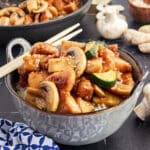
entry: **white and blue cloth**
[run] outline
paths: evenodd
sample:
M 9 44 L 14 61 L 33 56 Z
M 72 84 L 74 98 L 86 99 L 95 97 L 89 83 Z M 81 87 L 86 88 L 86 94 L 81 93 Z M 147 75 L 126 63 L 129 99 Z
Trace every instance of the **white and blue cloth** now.
M 31 128 L 25 124 L 24 123 L 14 122 L 4 119 L 0 119 L 0 150 L 59 150 L 59 148 L 53 141 L 53 140 L 48 137 L 43 135 L 36 131 L 35 131 Z

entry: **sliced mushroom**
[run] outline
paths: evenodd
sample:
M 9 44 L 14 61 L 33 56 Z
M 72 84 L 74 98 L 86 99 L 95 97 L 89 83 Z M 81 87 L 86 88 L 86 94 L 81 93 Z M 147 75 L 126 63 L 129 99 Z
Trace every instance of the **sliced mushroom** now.
M 48 3 L 46 1 L 42 0 L 40 0 L 38 4 L 38 8 L 37 9 L 33 9 L 33 11 L 31 12 L 36 13 L 41 13 L 45 11 L 48 7 Z
M 105 93 L 104 92 L 100 87 L 95 84 L 93 85 L 95 94 L 99 97 L 105 97 Z
M 17 6 L 22 9 L 23 9 L 23 10 L 27 8 L 27 0 L 22 2 Z
M 74 47 L 78 47 L 84 50 L 85 48 L 85 43 L 78 42 L 72 41 L 63 41 L 61 45 L 60 55 L 63 56 L 64 56 L 64 55 L 69 48 Z
M 27 0 L 26 7 L 27 5 L 27 9 L 30 13 L 34 12 L 32 11 L 38 9 L 38 5 L 37 0 Z M 23 8 L 23 3 L 22 6 Z M 24 5 L 25 5 L 25 4 L 24 3 Z
M 116 82 L 115 86 L 110 89 L 111 92 L 117 95 L 126 96 L 128 96 L 131 92 L 133 87 L 130 85 L 123 84 L 120 82 Z
M 51 112 L 55 112 L 57 110 L 59 102 L 59 94 L 56 86 L 53 82 L 49 81 L 43 81 L 42 83 L 41 81 L 40 88 L 42 90 L 44 97 L 44 98 L 46 101 L 47 106 L 47 110 Z
M 82 75 L 86 68 L 86 63 L 87 63 L 85 54 L 83 50 L 77 47 L 72 47 L 70 48 L 66 51 L 65 56 L 70 56 L 74 57 L 75 61 L 75 66 L 76 78 L 78 78 Z
M 100 105 L 105 104 L 105 106 L 110 107 L 116 106 L 117 105 L 121 103 L 122 99 L 122 98 L 119 97 L 112 94 L 108 92 L 105 92 L 105 97 L 98 97 L 94 96 L 93 98 L 93 102 L 96 104 L 102 104 Z
M 111 88 L 109 90 L 113 93 L 117 95 L 124 96 L 129 96 L 129 95 L 131 92 L 135 84 L 133 80 L 132 75 L 131 73 L 124 73 L 126 74 L 122 74 L 120 80 L 119 78 L 119 82 L 118 80 L 115 85 Z
M 21 25 L 25 22 L 24 21 L 25 14 L 23 10 L 17 7 L 9 7 L 5 8 L 1 10 L 0 11 L 0 17 L 5 16 L 6 17 L 10 17 L 9 23 L 12 25 Z
M 57 110 L 59 102 L 59 96 L 58 91 L 56 86 L 53 82 L 47 81 L 43 81 L 42 83 L 41 81 L 40 88 L 38 88 L 28 87 L 26 91 L 25 98 L 26 101 L 40 109 L 45 110 L 52 112 L 55 112 Z
M 30 104 L 37 107 L 38 108 L 42 110 L 46 110 L 46 102 L 42 94 L 42 90 L 40 89 L 29 87 L 26 89 L 25 97 L 25 101 L 29 102 Z

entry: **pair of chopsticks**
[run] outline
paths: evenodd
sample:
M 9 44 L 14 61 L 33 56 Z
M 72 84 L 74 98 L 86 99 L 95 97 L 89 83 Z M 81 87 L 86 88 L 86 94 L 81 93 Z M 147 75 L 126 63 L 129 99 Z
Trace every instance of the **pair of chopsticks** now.
M 57 46 L 61 45 L 61 42 L 64 41 L 69 40 L 74 37 L 81 33 L 83 30 L 81 28 L 77 29 L 80 25 L 79 23 L 76 24 L 66 29 L 52 37 L 46 41 L 45 42 L 49 44 L 51 44 L 55 46 Z M 30 54 L 29 53 L 29 52 L 26 53 L 18 57 L 5 65 L 1 67 L 0 68 L 0 78 L 4 77 L 6 75 L 15 70 L 23 64 L 23 57 Z

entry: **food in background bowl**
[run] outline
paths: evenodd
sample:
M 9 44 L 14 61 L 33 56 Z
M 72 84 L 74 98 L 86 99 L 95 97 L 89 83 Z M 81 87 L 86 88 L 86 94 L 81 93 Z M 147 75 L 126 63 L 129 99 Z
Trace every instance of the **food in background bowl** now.
M 146 0 L 145 1 L 144 0 L 133 0 L 133 3 L 135 6 L 138 6 L 138 7 L 150 8 L 150 4 L 149 4 L 150 2 L 148 2 L 149 0 L 147 0 L 147 3 L 145 2 Z M 148 4 L 147 4 L 148 3 Z
M 128 0 L 129 6 L 129 10 L 132 16 L 136 21 L 144 23 L 150 23 L 150 1 L 147 0 L 148 3 L 146 3 L 146 0 Z
M 79 0 L 80 5 L 78 10 L 77 10 L 62 17 L 58 17 L 54 19 L 48 21 L 30 24 L 22 25 L 16 25 L 10 26 L 6 25 L 6 26 L 1 25 L 0 28 L 1 37 L 3 37 L 0 41 L 0 45 L 5 44 L 6 44 L 12 39 L 18 37 L 22 37 L 33 43 L 37 41 L 44 41 L 51 37 L 52 36 L 60 32 L 66 28 L 77 23 L 81 21 L 81 20 L 89 10 L 91 4 L 91 0 Z M 12 2 L 17 4 L 19 2 L 16 0 L 12 0 L 14 1 Z M 18 17 L 20 18 L 19 15 Z
M 18 79 L 19 77 L 17 71 L 15 71 L 10 74 L 5 78 L 6 84 L 13 97 L 12 99 L 17 109 L 23 118 L 26 124 L 30 125 L 33 129 L 37 130 L 43 134 L 47 135 L 54 139 L 56 142 L 68 145 L 83 145 L 97 142 L 104 139 L 112 134 L 118 130 L 128 117 L 131 113 L 134 107 L 141 92 L 144 83 L 141 82 L 142 72 L 136 60 L 127 53 L 128 52 L 119 51 L 121 58 L 131 64 L 132 68 L 132 73 L 135 83 L 134 88 L 130 94 L 126 99 L 119 104 L 113 107 L 99 111 L 89 112 L 91 113 L 74 114 L 50 112 L 46 112 L 36 108 L 24 100 L 22 98 L 16 91 L 16 84 L 18 84 Z M 7 48 L 8 59 L 12 56 L 10 46 L 9 44 Z M 81 43 L 73 46 L 80 47 L 81 50 L 85 45 Z M 87 50 L 87 54 L 91 57 L 91 54 L 95 56 L 95 53 L 89 53 Z M 111 54 L 116 52 L 115 56 L 119 53 L 115 51 L 111 51 Z M 65 45 L 64 50 L 70 48 Z M 46 65 L 42 67 L 47 67 Z M 106 49 L 105 47 L 102 48 Z M 67 51 L 62 51 L 65 52 Z M 61 53 L 64 54 L 66 53 Z
M 73 113 L 71 114 L 88 113 L 109 108 L 117 105 L 121 103 L 125 98 L 129 96 L 135 84 L 132 74 L 132 66 L 128 62 L 121 58 L 119 52 L 117 44 L 110 45 L 106 46 L 105 43 L 97 41 L 90 41 L 86 43 L 82 43 L 70 41 L 63 41 L 60 47 L 60 50 L 56 47 L 43 42 L 39 42 L 34 44 L 30 52 L 31 55 L 23 57 L 24 63 L 18 70 L 20 80 L 19 81 L 19 87 L 25 87 L 25 93 L 23 99 L 34 106 L 42 110 L 59 113 Z
M 58 17 L 62 17 L 79 9 L 79 0 L 38 0 L 27 0 L 25 1 L 24 1 L 17 6 L 14 7 L 12 6 L 1 9 L 0 10 L 0 25 L 8 26 L 9 25 L 24 25 L 36 23 L 43 22 L 58 18 Z

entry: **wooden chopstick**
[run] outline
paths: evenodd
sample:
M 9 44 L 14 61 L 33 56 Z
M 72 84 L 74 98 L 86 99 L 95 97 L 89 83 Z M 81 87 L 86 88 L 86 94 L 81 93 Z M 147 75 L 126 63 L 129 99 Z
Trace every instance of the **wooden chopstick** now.
M 60 45 L 62 41 L 70 40 L 71 39 L 82 32 L 84 30 L 81 29 L 79 29 L 75 31 L 70 34 L 69 34 L 62 38 L 57 41 L 54 42 L 53 45 L 56 46 Z
M 55 36 L 50 39 L 44 42 L 51 44 L 55 45 L 53 46 L 58 46 L 60 45 L 62 41 L 67 40 L 69 40 L 82 32 L 82 29 L 78 29 L 78 30 L 71 32 L 73 33 L 68 34 L 70 32 L 76 28 L 79 27 L 80 24 L 75 24 L 77 25 L 72 26 L 69 28 L 61 32 Z M 23 64 L 23 57 L 29 55 L 29 52 L 26 53 L 18 57 L 5 65 L 1 67 L 0 68 L 0 78 L 4 77 L 6 75 L 15 70 Z M 59 37 L 63 36 L 62 37 L 62 38 Z M 58 40 L 55 39 L 58 38 Z M 67 33 L 68 35 L 66 35 Z M 65 35 L 67 36 L 64 36 Z M 51 43 L 52 42 L 54 43 Z
M 57 40 L 58 40 L 66 35 L 80 26 L 80 23 L 78 23 L 68 28 L 57 34 L 53 37 L 49 39 L 46 41 L 45 42 L 50 44 L 56 41 Z

